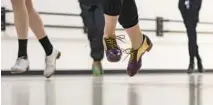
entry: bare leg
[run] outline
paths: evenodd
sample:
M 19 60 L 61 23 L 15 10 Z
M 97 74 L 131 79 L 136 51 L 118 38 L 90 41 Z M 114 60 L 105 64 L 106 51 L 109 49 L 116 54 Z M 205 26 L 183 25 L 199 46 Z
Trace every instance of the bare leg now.
M 39 40 L 45 51 L 47 56 L 49 56 L 51 53 L 52 55 L 53 47 L 47 36 L 45 32 L 43 23 L 37 11 L 34 9 L 32 0 L 26 0 L 26 4 L 29 16 L 29 21 L 30 27 L 33 32 Z
M 42 21 L 39 15 L 35 9 L 34 9 L 33 5 L 32 0 L 26 0 L 26 6 L 28 11 L 29 17 L 29 24 L 31 29 L 35 35 L 36 35 L 37 39 L 41 39 L 45 37 L 46 35 L 44 28 L 44 26 Z
M 120 14 L 119 21 L 120 23 L 123 27 L 127 33 L 130 39 L 132 44 L 132 48 L 135 50 L 139 48 L 141 46 L 143 39 L 143 35 L 140 29 L 138 22 L 138 14 L 137 7 L 135 1 L 136 0 L 124 0 L 123 3 L 122 8 Z
M 105 22 L 104 33 L 104 37 L 108 38 L 109 37 L 115 37 L 115 31 L 118 18 L 118 16 L 114 16 L 106 15 L 105 13 L 104 18 L 105 16 Z
M 130 39 L 132 44 L 132 48 L 135 50 L 139 48 L 141 46 L 143 39 L 143 35 L 141 31 L 140 32 L 140 28 L 138 24 L 130 28 L 125 29 L 125 30 L 129 36 Z
M 18 57 L 15 64 L 11 69 L 11 73 L 21 73 L 27 71 L 29 68 L 29 61 L 27 59 L 27 42 L 28 30 L 29 20 L 27 10 L 25 3 L 25 0 L 11 0 L 12 7 L 14 12 L 14 22 L 17 33 L 18 39 Z
M 25 0 L 11 0 L 12 7 L 14 12 L 14 19 L 16 30 L 18 35 L 18 39 L 27 39 L 28 34 L 28 30 L 29 20 L 27 10 L 25 3 Z
M 32 0 L 26 0 L 26 3 L 28 11 L 29 17 L 29 21 L 30 27 L 33 32 L 36 36 L 39 41 L 44 49 L 46 54 L 45 62 L 46 64 L 45 69 L 43 75 L 48 78 L 53 75 L 53 72 L 54 74 L 56 67 L 55 69 L 56 65 L 56 59 L 59 59 L 61 54 L 60 53 L 58 50 L 54 49 L 50 41 L 45 32 L 43 23 L 38 13 L 33 7 L 33 5 Z

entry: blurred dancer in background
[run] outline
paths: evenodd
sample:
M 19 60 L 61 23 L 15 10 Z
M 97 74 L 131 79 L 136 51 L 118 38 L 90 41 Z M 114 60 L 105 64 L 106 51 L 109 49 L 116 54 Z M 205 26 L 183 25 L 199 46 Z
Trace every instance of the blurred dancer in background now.
M 33 6 L 32 0 L 11 0 L 11 2 L 14 14 L 14 20 L 17 33 L 18 37 L 18 57 L 15 64 L 11 69 L 11 73 L 21 73 L 26 72 L 29 68 L 29 62 L 27 52 L 28 31 L 28 27 L 30 27 L 33 32 L 36 36 L 39 41 L 43 47 L 46 54 L 46 56 L 45 60 L 46 66 L 44 72 L 44 76 L 49 77 L 54 73 L 56 65 L 56 58 L 57 60 L 60 56 L 60 52 L 54 48 L 50 41 L 49 40 L 44 30 L 44 26 L 41 19 L 39 15 L 36 11 Z
M 82 11 L 81 14 L 82 20 L 83 18 L 84 28 L 85 26 L 84 31 L 86 33 L 88 33 L 88 39 L 90 43 L 91 51 L 91 57 L 92 57 L 94 61 L 92 65 L 92 70 L 94 75 L 102 75 L 103 73 L 103 71 L 101 61 L 103 59 L 104 53 L 104 49 L 102 41 L 103 41 L 103 37 L 104 23 L 104 16 L 102 6 L 102 0 L 79 0 L 80 3 L 80 7 Z
M 106 54 L 108 61 L 113 62 L 117 62 L 121 59 L 122 53 L 122 52 L 116 41 L 115 29 L 116 27 L 117 19 L 129 36 L 130 39 L 132 44 L 132 47 L 128 53 L 130 56 L 129 62 L 127 68 L 127 73 L 129 76 L 133 76 L 140 70 L 142 61 L 141 57 L 142 57 L 145 52 L 150 50 L 152 48 L 152 44 L 151 40 L 147 36 L 142 33 L 138 23 L 138 14 L 137 7 L 135 1 L 136 0 L 104 0 L 104 12 L 105 20 L 104 37 L 104 41 L 106 49 Z
M 188 39 L 189 56 L 190 58 L 188 70 L 188 73 L 190 73 L 194 72 L 195 67 L 194 62 L 194 58 L 196 57 L 197 59 L 197 63 L 199 73 L 200 72 L 204 72 L 202 62 L 201 56 L 200 58 L 197 42 L 197 34 L 196 30 L 197 24 L 199 21 L 199 12 L 201 7 L 202 1 L 203 0 L 179 0 L 179 9 L 181 13 L 187 31 Z

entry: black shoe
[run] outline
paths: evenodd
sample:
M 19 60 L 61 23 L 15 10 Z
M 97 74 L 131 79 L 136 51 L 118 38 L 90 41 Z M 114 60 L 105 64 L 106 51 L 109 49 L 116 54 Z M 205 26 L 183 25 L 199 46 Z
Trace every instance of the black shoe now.
M 203 65 L 202 64 L 202 60 L 198 60 L 197 62 L 198 70 L 200 73 L 204 72 Z
M 194 67 L 195 69 L 194 63 L 190 63 L 188 69 L 187 73 L 193 73 L 194 71 Z

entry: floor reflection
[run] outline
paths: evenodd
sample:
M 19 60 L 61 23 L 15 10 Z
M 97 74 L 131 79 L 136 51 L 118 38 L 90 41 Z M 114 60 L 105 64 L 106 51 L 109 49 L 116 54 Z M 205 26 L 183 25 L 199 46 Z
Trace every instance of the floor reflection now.
M 129 83 L 128 94 L 129 104 L 127 105 L 138 105 L 138 100 L 139 98 L 137 90 L 137 85 L 135 84 Z
M 46 87 L 44 87 L 45 91 L 45 105 L 56 105 L 56 94 L 55 85 L 54 81 L 52 81 L 48 79 L 46 80 L 45 80 L 44 84 L 45 82 L 44 86 Z
M 2 105 L 115 105 L 119 104 L 124 105 L 213 105 L 212 95 L 213 87 L 212 89 L 213 83 L 212 85 L 213 75 L 195 74 L 190 75 L 175 75 L 177 76 L 169 75 L 163 76 L 143 75 L 139 77 L 131 78 L 119 76 L 117 77 L 108 76 L 100 77 L 83 76 L 81 77 L 77 76 L 69 77 L 59 77 L 51 78 L 50 80 L 39 77 L 5 78 L 2 81 Z
M 12 100 L 12 105 L 28 105 L 30 104 L 29 100 L 30 102 L 30 88 L 28 83 L 27 82 L 19 83 L 20 82 L 12 84 L 12 98 L 13 102 Z
M 202 84 L 203 80 L 202 82 L 203 76 L 201 75 L 197 75 L 191 74 L 193 75 L 189 75 L 189 105 L 202 105 Z
M 103 77 L 102 76 L 100 77 L 93 77 L 93 83 L 92 87 L 93 85 L 92 92 L 92 96 L 93 94 L 92 99 L 92 105 L 103 105 Z

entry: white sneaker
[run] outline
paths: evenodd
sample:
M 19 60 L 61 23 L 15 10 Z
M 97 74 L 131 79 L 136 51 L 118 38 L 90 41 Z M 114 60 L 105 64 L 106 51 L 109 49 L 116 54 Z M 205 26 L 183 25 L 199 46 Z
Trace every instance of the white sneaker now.
M 11 73 L 13 74 L 17 73 L 21 73 L 25 72 L 29 70 L 29 63 L 28 59 L 25 59 L 24 57 L 21 57 L 17 58 L 15 65 L 11 68 Z
M 47 78 L 51 77 L 51 75 L 55 72 L 56 66 L 56 60 L 59 59 L 61 54 L 58 50 L 54 49 L 53 50 L 53 51 L 51 55 L 47 56 L 46 55 L 45 61 L 46 65 L 45 69 L 43 73 L 43 75 Z

